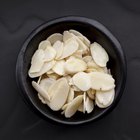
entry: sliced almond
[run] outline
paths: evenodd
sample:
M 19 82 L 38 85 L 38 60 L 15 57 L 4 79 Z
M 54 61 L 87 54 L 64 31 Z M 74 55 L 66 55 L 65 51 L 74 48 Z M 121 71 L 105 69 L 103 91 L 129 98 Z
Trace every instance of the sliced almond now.
M 38 48 L 39 49 L 45 50 L 48 46 L 52 46 L 51 45 L 50 41 L 46 40 L 42 41 L 41 41 Z
M 45 57 L 44 52 L 43 50 L 37 50 L 34 54 L 31 61 L 31 66 L 29 70 L 29 73 L 33 73 L 38 72 L 40 71 L 44 63 L 44 55 Z
M 64 43 L 64 47 L 62 55 L 60 59 L 62 59 L 66 58 L 70 56 L 78 50 L 78 46 L 79 46 L 77 42 L 73 39 L 70 40 Z
M 67 100 L 68 103 L 72 101 L 74 98 L 74 90 L 71 88 L 70 88 Z
M 71 77 L 68 81 L 69 81 L 69 85 L 74 85 L 73 80 Z
M 52 69 L 53 71 L 59 75 L 64 75 L 65 73 L 64 67 L 65 63 L 65 60 L 59 60 L 61 61 L 57 61 Z
M 86 100 L 87 96 L 85 91 L 84 93 L 83 98 L 83 113 L 85 113 L 86 109 Z
M 80 95 L 75 98 L 74 99 L 67 107 L 65 111 L 65 117 L 68 118 L 72 117 L 76 112 L 77 111 L 79 107 L 82 102 L 83 98 L 83 95 Z
M 70 103 L 66 103 L 66 105 L 65 103 L 61 109 L 63 110 L 67 110 L 66 109 L 69 104 Z
M 82 59 L 83 50 L 77 50 L 72 56 L 76 57 L 77 58 Z
M 49 62 L 47 61 L 52 61 L 55 57 L 56 56 L 56 52 L 54 48 L 50 46 L 49 46 L 45 49 L 44 53 L 45 53 L 44 61 Z
M 83 61 L 85 61 L 87 63 L 92 61 L 94 59 L 90 56 L 85 56 L 84 58 L 83 56 Z
M 29 71 L 29 76 L 32 78 L 38 77 L 42 75 L 48 71 L 54 66 L 55 62 L 54 59 L 53 61 L 47 62 L 45 62 L 43 66 L 39 72 L 31 73 Z
M 93 73 L 89 73 L 90 78 L 91 82 L 91 88 L 97 90 L 103 90 L 104 91 L 112 89 L 115 87 L 114 80 L 111 75 L 99 72 L 91 72 Z
M 113 88 L 112 90 L 106 91 L 97 91 L 96 94 L 96 100 L 95 101 L 98 107 L 103 108 L 105 108 L 111 105 L 114 99 L 115 94 L 115 90 Z
M 92 56 L 96 64 L 100 66 L 101 67 L 105 67 L 108 61 L 109 61 L 109 57 L 107 53 L 103 47 L 99 44 L 97 42 L 93 42 L 95 43 L 91 44 L 90 48 Z
M 40 92 L 38 93 L 48 101 L 50 101 L 50 98 L 47 92 L 38 84 L 34 81 L 32 81 L 32 85 L 37 92 Z
M 93 111 L 94 107 L 93 100 L 92 100 L 88 97 L 87 97 L 85 102 L 85 106 L 87 113 L 91 113 Z
M 104 68 L 98 66 L 94 61 L 91 61 L 87 63 L 87 67 L 93 69 L 97 69 L 94 71 L 103 72 L 104 74 Z
M 46 102 L 44 98 L 38 93 L 38 97 L 44 105 L 45 103 L 46 105 Z
M 72 38 L 74 36 L 68 31 L 64 31 L 63 34 L 63 41 L 65 42 Z
M 78 109 L 79 112 L 83 112 L 84 114 L 83 109 L 83 104 L 82 102 Z
M 63 42 L 62 42 L 58 40 L 58 41 L 55 42 L 53 46 L 54 50 L 55 48 L 56 54 L 55 60 L 56 58 L 56 60 L 60 58 L 62 56 L 63 50 Z
M 63 35 L 59 33 L 55 33 L 51 35 L 47 38 L 48 42 L 49 40 L 52 45 L 57 41 L 60 40 L 58 41 L 62 41 L 63 37 Z
M 82 60 L 78 58 L 72 58 L 74 57 L 70 58 L 66 61 L 64 68 L 65 68 L 65 72 L 68 74 L 73 74 L 78 72 L 85 71 L 87 67 L 87 64 Z
M 73 76 L 73 81 L 74 83 L 80 90 L 85 91 L 89 90 L 91 86 L 91 83 L 90 78 L 88 74 L 84 72 L 80 72 L 76 74 Z
M 73 35 L 74 39 L 75 38 L 79 45 L 79 49 L 78 47 L 79 50 L 83 50 L 83 53 L 86 54 L 89 49 L 88 46 L 85 45 L 77 36 Z
M 51 98 L 50 107 L 51 109 L 55 111 L 60 110 L 65 103 L 67 99 L 69 91 L 69 86 L 67 80 L 64 78 L 62 78 L 58 80 L 49 88 L 48 92 Z
M 47 93 L 49 88 L 53 83 L 57 80 L 55 80 L 51 78 L 46 78 L 41 80 L 39 85 L 40 85 Z
M 38 79 L 37 84 L 40 84 L 40 82 L 42 78 L 42 77 L 41 75 Z
M 84 42 L 88 47 L 90 45 L 90 41 L 87 39 L 88 38 L 84 36 L 79 32 L 75 30 L 72 29 L 68 31 L 71 33 L 72 33 L 77 36 L 83 38 L 80 40 L 84 41 Z
M 51 103 L 43 97 L 42 97 L 40 93 L 38 93 L 38 97 L 41 101 L 43 104 L 47 104 L 49 107 L 49 103 Z
M 95 95 L 96 91 L 92 89 L 89 89 L 87 92 L 88 97 L 93 100 L 95 99 Z

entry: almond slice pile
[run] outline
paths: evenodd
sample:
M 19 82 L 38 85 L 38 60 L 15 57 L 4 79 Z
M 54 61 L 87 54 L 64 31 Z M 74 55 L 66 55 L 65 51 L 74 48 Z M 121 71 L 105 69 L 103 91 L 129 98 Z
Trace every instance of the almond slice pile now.
M 88 113 L 92 113 L 95 107 L 96 106 L 100 108 L 105 108 L 111 105 L 113 102 L 115 94 L 115 81 L 111 74 L 111 70 L 107 68 L 107 62 L 109 61 L 109 57 L 105 49 L 101 45 L 96 42 L 91 43 L 88 38 L 76 30 L 70 29 L 71 30 L 64 31 L 63 34 L 59 33 L 55 33 L 51 35 L 45 40 L 41 41 L 31 60 L 31 65 L 28 74 L 30 78 L 38 78 L 37 82 L 33 80 L 32 83 L 33 88 L 37 91 L 38 97 L 43 104 L 45 104 L 54 111 L 62 111 L 61 114 L 68 118 L 72 117 L 76 112 Z

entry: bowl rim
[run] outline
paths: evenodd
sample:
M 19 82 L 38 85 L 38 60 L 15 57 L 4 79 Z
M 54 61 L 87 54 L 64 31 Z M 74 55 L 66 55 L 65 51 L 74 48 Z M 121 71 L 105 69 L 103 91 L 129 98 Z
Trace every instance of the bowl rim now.
M 55 18 L 40 25 L 31 32 L 27 37 L 18 55 L 16 66 L 16 80 L 18 87 L 22 93 L 21 93 L 26 102 L 33 107 L 34 111 L 39 113 L 43 115 L 46 119 L 46 117 L 49 119 L 61 124 L 74 125 L 82 124 L 100 119 L 101 118 L 106 115 L 113 110 L 118 103 L 123 93 L 125 86 L 127 74 L 127 68 L 126 57 L 122 48 L 119 42 L 106 27 L 97 21 L 96 20 L 85 17 L 77 16 L 65 16 L 63 17 Z M 119 53 L 123 71 L 122 72 L 121 85 L 119 88 L 119 93 L 117 97 L 116 98 L 115 102 L 114 102 L 107 108 L 103 110 L 102 111 L 101 113 L 94 117 L 89 119 L 75 122 L 74 121 L 70 121 L 60 120 L 52 117 L 42 111 L 39 107 L 35 105 L 31 98 L 27 95 L 28 92 L 24 85 L 24 83 L 25 79 L 23 77 L 25 76 L 21 76 L 21 72 L 23 67 L 23 55 L 28 45 L 28 44 L 34 36 L 40 32 L 40 31 L 49 26 L 57 23 L 61 23 L 62 22 L 79 22 L 84 24 L 88 24 L 92 26 L 97 29 L 107 37 L 114 45 L 117 53 Z

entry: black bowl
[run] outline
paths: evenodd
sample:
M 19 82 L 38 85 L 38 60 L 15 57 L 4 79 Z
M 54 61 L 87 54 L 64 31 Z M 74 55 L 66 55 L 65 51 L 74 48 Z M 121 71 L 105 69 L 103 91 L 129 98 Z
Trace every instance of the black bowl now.
M 34 30 L 29 36 L 26 40 L 20 52 L 17 60 L 16 71 L 16 75 L 17 83 L 22 92 L 22 95 L 24 95 L 24 98 L 35 111 L 39 114 L 56 122 L 73 125 L 80 124 L 92 121 L 94 121 L 104 116 L 113 109 L 118 102 L 123 92 L 126 79 L 126 63 L 124 54 L 120 44 L 117 40 L 105 27 L 95 20 L 82 17 L 68 16 L 69 17 L 64 17 L 56 19 L 53 20 L 45 23 Z M 77 112 L 73 117 L 68 119 L 59 113 L 61 112 L 55 112 L 51 110 L 45 105 L 40 102 L 36 93 L 31 84 L 32 79 L 29 78 L 28 73 L 32 56 L 41 41 L 44 40 L 50 35 L 57 32 L 62 34 L 64 30 L 68 30 L 70 29 L 74 29 L 80 32 L 84 35 L 92 42 L 96 41 L 97 42 L 103 46 L 108 53 L 109 55 L 110 60 L 108 64 L 108 66 L 111 70 L 112 75 L 115 79 L 116 88 L 115 89 L 116 92 L 114 101 L 111 106 L 105 109 L 100 109 L 96 106 L 95 109 L 91 114 L 85 114 L 79 113 Z

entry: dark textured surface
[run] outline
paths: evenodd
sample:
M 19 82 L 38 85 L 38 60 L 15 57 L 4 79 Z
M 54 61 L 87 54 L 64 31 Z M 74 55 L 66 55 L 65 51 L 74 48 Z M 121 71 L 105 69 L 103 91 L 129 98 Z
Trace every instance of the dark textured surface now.
M 39 139 L 46 140 L 55 139 L 59 140 L 74 139 L 78 139 L 82 140 L 87 139 L 93 139 L 100 140 L 104 139 L 109 140 L 140 140 L 140 120 L 139 122 L 140 114 L 140 98 L 139 87 L 140 77 L 139 73 L 140 69 L 140 41 L 139 37 L 140 29 L 140 1 L 136 0 L 131 1 L 131 0 L 77 0 L 78 1 L 70 0 L 61 0 L 57 1 L 53 0 L 41 0 L 37 1 L 29 0 L 15 0 L 11 1 L 5 0 L 0 0 L 0 49 L 1 47 L 0 56 L 0 70 L 1 74 L 0 95 L 0 140 L 18 139 L 25 140 L 32 139 L 36 140 Z M 77 127 L 59 126 L 46 121 L 42 120 L 27 107 L 20 96 L 16 85 L 15 76 L 15 66 L 18 53 L 24 40 L 33 29 L 45 21 L 65 15 L 77 15 L 84 16 L 95 19 L 104 24 L 118 39 L 121 43 L 126 54 L 128 65 L 128 77 L 125 91 L 118 105 L 114 111 L 100 121 Z

